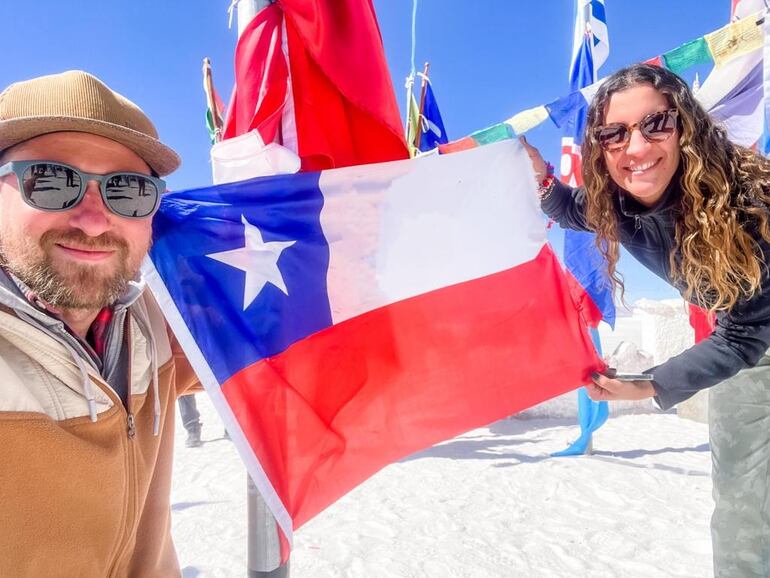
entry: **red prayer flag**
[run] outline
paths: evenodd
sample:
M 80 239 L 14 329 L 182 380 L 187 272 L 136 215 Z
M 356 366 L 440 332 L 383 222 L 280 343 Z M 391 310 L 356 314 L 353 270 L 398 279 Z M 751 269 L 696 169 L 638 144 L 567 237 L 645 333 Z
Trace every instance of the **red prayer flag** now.
M 644 61 L 643 63 L 646 64 L 654 66 L 663 67 L 664 67 L 664 64 L 661 56 L 659 55 Z

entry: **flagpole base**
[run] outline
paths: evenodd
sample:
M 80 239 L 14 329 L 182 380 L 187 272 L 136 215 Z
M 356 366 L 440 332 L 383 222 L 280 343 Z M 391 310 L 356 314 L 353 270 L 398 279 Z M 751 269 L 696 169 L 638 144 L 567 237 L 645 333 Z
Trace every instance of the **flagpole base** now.
M 274 570 L 270 571 L 260 571 L 248 570 L 247 578 L 289 578 L 289 568 L 288 564 L 279 567 Z

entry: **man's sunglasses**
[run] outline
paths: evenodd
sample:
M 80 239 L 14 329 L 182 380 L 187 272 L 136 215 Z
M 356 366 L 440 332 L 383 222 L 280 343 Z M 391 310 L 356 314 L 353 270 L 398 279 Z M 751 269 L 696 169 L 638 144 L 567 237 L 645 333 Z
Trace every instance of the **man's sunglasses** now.
M 37 160 L 33 161 L 12 161 L 0 166 L 0 177 L 14 173 L 17 177 L 23 199 L 29 205 L 39 210 L 54 212 L 68 210 L 78 205 L 84 197 L 88 182 L 94 180 L 98 182 L 102 198 L 108 209 L 115 214 L 127 218 L 145 218 L 153 215 L 159 205 L 160 196 L 165 192 L 165 182 L 161 179 L 139 173 L 127 172 L 119 172 L 102 175 L 89 174 L 68 165 L 57 162 Z
M 630 125 L 619 123 L 613 123 L 595 128 L 594 134 L 599 144 L 605 151 L 613 152 L 625 149 L 629 144 L 633 130 L 637 127 L 646 141 L 653 143 L 664 142 L 676 131 L 678 123 L 678 112 L 675 108 L 649 114 L 638 122 Z

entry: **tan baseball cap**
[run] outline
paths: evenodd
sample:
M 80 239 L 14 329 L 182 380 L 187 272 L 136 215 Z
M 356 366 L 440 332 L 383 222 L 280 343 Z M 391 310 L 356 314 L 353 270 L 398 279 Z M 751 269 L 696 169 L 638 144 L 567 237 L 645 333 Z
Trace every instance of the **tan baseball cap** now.
M 68 71 L 60 74 L 44 76 L 12 84 L 0 94 L 0 151 L 32 138 L 45 134 L 64 131 L 85 132 L 103 136 L 124 145 L 135 152 L 160 176 L 165 176 L 178 168 L 181 162 L 179 156 L 170 148 L 159 141 L 156 128 L 141 109 L 123 96 L 115 92 L 94 76 L 82 71 Z

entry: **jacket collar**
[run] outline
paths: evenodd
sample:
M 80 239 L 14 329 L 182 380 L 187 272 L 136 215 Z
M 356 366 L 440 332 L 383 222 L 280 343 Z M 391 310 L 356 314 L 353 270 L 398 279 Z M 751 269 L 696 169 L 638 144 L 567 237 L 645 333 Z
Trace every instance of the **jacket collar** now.
M 24 283 L 4 268 L 0 266 L 0 304 L 14 311 L 17 315 L 25 317 L 36 324 L 49 334 L 65 342 L 68 348 L 80 349 L 84 355 L 97 370 L 101 371 L 103 362 L 87 342 L 74 334 L 59 317 L 50 312 L 41 304 L 27 298 L 31 291 Z M 145 286 L 144 279 L 139 275 L 136 280 L 130 282 L 126 292 L 114 305 L 114 311 L 118 313 L 131 306 L 141 295 Z
M 664 211 L 678 202 L 681 196 L 681 188 L 680 184 L 682 173 L 681 162 L 679 167 L 673 176 L 660 199 L 652 207 L 646 207 L 637 201 L 625 190 L 616 186 L 616 196 L 618 208 L 625 217 L 651 216 Z

